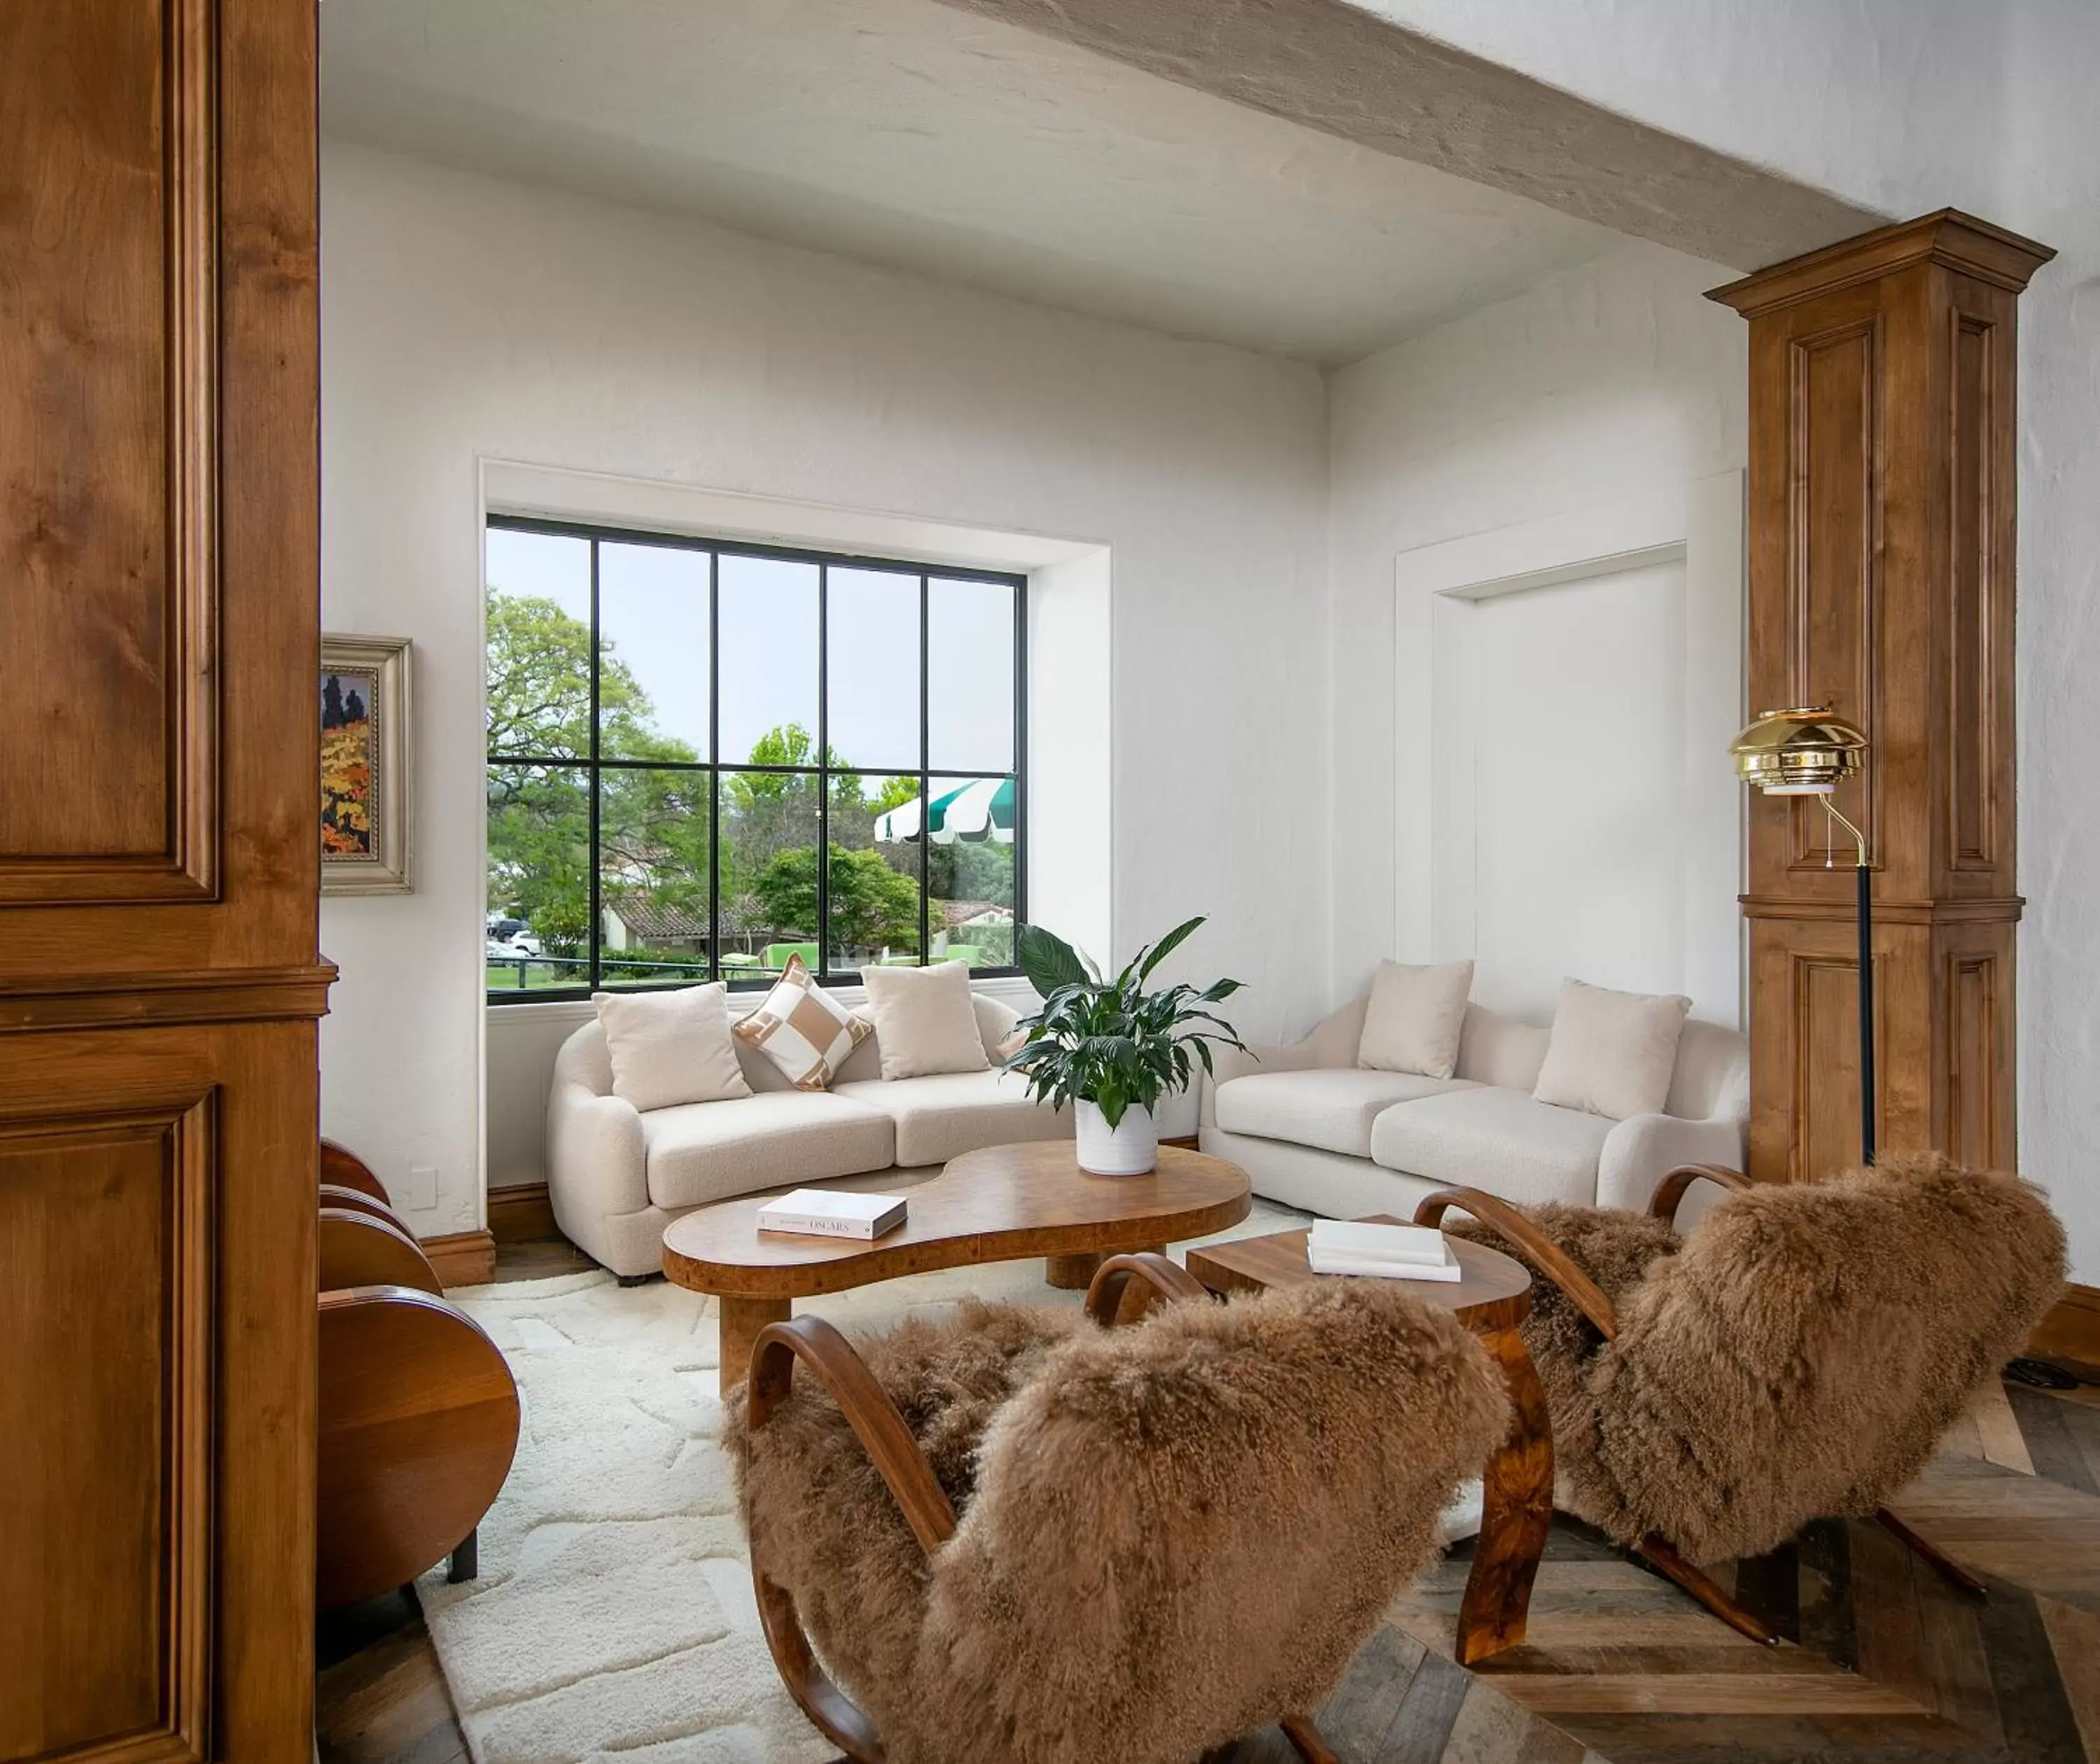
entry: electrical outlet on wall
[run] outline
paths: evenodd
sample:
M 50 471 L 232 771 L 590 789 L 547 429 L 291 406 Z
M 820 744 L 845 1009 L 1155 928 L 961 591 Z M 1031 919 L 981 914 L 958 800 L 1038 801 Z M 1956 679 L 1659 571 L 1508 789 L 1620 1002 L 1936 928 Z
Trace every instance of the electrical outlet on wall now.
M 403 1204 L 408 1211 L 426 1211 L 435 1209 L 438 1194 L 438 1171 L 435 1166 L 411 1166 Z

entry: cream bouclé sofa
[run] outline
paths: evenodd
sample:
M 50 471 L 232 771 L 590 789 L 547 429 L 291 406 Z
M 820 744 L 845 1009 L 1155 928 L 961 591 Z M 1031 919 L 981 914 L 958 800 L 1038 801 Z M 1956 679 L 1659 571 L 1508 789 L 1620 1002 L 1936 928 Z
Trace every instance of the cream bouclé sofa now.
M 1550 1030 L 1468 1005 L 1454 1077 L 1441 1079 L 1357 1066 L 1367 996 L 1336 1011 L 1296 1043 L 1221 1053 L 1202 1091 L 1200 1145 L 1247 1170 L 1256 1193 L 1303 1210 L 1343 1218 L 1384 1213 L 1406 1219 L 1420 1197 L 1440 1188 L 1468 1184 L 1523 1204 L 1553 1201 L 1644 1209 L 1659 1179 L 1679 1163 L 1711 1162 L 1741 1168 L 1748 1110 L 1748 1043 L 1740 1032 L 1692 1019 L 1684 1024 L 1665 1113 L 1618 1121 L 1538 1101 L 1532 1096 L 1550 1039 Z
M 1021 1078 L 997 1069 L 995 1048 L 1012 1034 L 1017 1014 L 998 1001 L 980 996 L 973 1000 L 990 1070 L 884 1080 L 877 1035 L 871 1034 L 846 1061 L 829 1091 L 796 1091 L 765 1053 L 733 1037 L 738 1061 L 753 1096 L 640 1112 L 615 1095 L 604 1030 L 594 1021 L 578 1028 L 561 1047 L 554 1065 L 547 1123 L 549 1190 L 557 1224 L 570 1239 L 618 1276 L 633 1278 L 660 1270 L 663 1231 L 673 1219 L 696 1206 L 740 1195 L 826 1183 L 880 1188 L 887 1172 L 917 1180 L 960 1153 L 994 1144 L 1073 1136 L 1070 1113 L 1035 1105 Z

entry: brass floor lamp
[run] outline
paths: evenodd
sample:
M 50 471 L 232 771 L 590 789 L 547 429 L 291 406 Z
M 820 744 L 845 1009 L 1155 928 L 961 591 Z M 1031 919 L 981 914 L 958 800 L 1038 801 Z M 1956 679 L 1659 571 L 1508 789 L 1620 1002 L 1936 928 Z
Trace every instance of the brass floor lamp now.
M 1815 796 L 1832 822 L 1850 835 L 1855 848 L 1858 948 L 1862 1162 L 1873 1165 L 1876 1151 L 1876 1104 L 1872 919 L 1872 874 L 1865 834 L 1835 807 L 1833 795 L 1839 780 L 1860 770 L 1868 744 L 1865 734 L 1824 707 L 1766 711 L 1735 739 L 1730 747 L 1739 776 L 1767 796 Z

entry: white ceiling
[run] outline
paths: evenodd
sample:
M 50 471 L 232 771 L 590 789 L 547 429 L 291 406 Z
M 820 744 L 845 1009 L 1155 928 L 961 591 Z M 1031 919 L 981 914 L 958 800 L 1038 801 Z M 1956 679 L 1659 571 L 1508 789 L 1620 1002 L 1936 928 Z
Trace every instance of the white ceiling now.
M 1533 202 L 1182 86 L 1075 46 L 922 0 L 332 0 L 323 9 L 322 112 L 327 135 L 464 167 L 714 220 L 742 230 L 1152 329 L 1332 363 L 1348 361 L 1601 252 L 1617 236 Z

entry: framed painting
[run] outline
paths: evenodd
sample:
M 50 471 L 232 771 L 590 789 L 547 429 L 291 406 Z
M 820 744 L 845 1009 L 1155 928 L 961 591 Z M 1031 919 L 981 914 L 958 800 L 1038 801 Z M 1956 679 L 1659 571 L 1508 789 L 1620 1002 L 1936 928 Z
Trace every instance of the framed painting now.
M 321 641 L 320 684 L 321 887 L 324 894 L 408 893 L 410 644 L 408 639 L 324 635 Z

